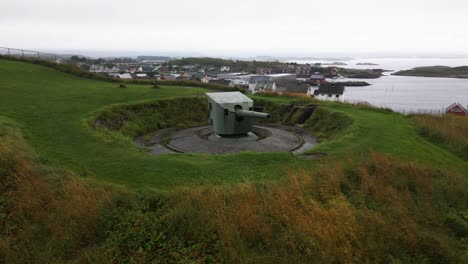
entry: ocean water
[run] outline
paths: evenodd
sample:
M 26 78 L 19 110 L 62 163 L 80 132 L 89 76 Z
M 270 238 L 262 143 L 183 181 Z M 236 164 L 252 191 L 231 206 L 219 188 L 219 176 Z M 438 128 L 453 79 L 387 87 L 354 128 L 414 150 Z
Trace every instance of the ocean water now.
M 442 111 L 446 107 L 455 102 L 461 103 L 464 107 L 468 107 L 468 79 L 440 78 L 418 77 L 392 76 L 391 73 L 399 70 L 411 69 L 415 67 L 441 65 L 454 67 L 457 66 L 468 66 L 468 59 L 433 59 L 407 58 L 405 59 L 360 59 L 342 62 L 349 64 L 346 66 L 337 66 L 341 67 L 367 69 L 381 69 L 390 70 L 384 76 L 378 79 L 374 79 L 364 80 L 373 85 L 365 87 L 347 87 L 345 93 L 345 100 L 351 102 L 364 102 L 379 107 L 386 107 L 402 113 L 415 113 L 426 112 L 437 113 Z M 363 63 L 374 63 L 379 65 L 355 65 L 360 62 Z M 309 63 L 314 63 L 318 61 L 306 61 Z M 299 63 L 305 63 L 305 61 L 296 61 Z

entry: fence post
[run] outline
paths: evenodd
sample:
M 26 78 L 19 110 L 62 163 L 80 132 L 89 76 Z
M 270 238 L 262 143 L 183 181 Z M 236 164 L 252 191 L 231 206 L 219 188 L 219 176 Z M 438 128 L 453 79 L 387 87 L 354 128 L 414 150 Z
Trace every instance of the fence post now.
M 40 55 L 38 51 L 37 53 L 37 57 L 40 58 Z
M 22 57 L 24 60 L 24 50 L 20 50 L 22 51 Z
M 10 57 L 11 56 L 10 52 L 10 48 L 8 48 L 8 56 Z

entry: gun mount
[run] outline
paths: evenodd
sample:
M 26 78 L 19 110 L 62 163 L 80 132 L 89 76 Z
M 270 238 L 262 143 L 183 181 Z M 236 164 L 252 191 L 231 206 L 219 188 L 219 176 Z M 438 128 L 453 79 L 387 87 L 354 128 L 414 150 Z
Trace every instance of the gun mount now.
M 269 118 L 270 114 L 252 111 L 253 107 L 253 100 L 239 92 L 224 92 L 222 93 L 208 93 L 207 92 L 210 116 L 209 123 L 211 128 L 217 135 L 224 136 L 240 136 L 245 135 L 252 131 L 253 127 L 253 122 L 255 118 Z

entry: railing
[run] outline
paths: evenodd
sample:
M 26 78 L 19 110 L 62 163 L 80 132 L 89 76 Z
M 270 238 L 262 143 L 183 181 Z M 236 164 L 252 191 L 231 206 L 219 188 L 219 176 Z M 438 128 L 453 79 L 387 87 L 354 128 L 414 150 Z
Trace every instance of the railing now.
M 82 62 L 78 62 L 73 60 L 62 57 L 59 55 L 55 54 L 29 50 L 18 49 L 5 47 L 0 47 L 0 55 L 19 58 L 28 59 L 38 59 L 47 61 L 59 64 L 63 64 L 68 63 L 74 64 L 80 67 L 87 64 Z

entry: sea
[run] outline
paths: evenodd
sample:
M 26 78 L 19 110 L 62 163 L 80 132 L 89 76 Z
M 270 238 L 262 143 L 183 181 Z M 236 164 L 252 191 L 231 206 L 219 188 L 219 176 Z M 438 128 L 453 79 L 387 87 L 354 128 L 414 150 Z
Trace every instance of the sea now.
M 468 108 L 468 79 L 394 76 L 390 74 L 400 70 L 408 70 L 416 67 L 441 65 L 453 67 L 460 66 L 468 66 L 468 58 L 461 59 L 431 58 L 385 58 L 371 59 L 356 59 L 344 61 L 336 61 L 348 64 L 336 66 L 339 67 L 361 69 L 383 69 L 389 71 L 384 73 L 383 77 L 376 79 L 359 79 L 359 81 L 367 81 L 372 86 L 360 87 L 346 87 L 344 96 L 347 102 L 356 103 L 364 103 L 383 108 L 389 108 L 395 111 L 407 114 L 414 113 L 429 113 L 436 114 L 443 113 L 445 108 L 456 102 Z M 330 61 L 295 61 L 298 63 L 330 63 Z M 360 63 L 372 63 L 378 65 L 356 65 Z M 358 79 L 341 79 L 338 81 L 356 80 Z

